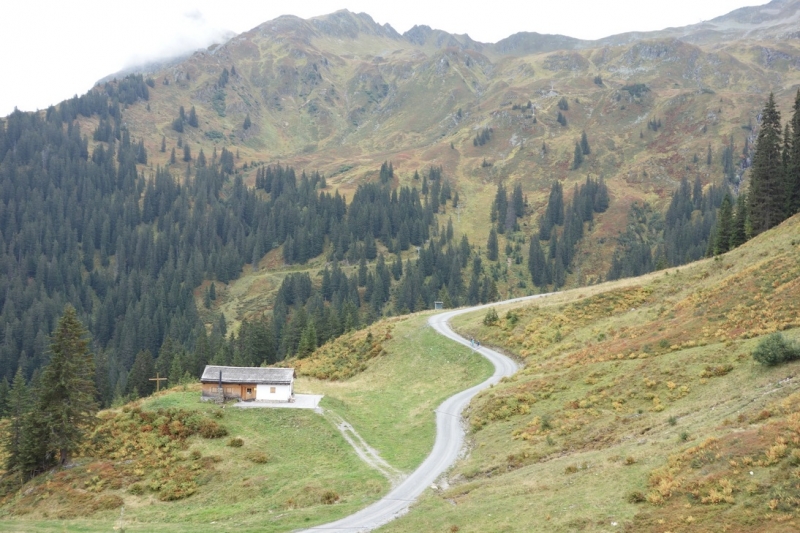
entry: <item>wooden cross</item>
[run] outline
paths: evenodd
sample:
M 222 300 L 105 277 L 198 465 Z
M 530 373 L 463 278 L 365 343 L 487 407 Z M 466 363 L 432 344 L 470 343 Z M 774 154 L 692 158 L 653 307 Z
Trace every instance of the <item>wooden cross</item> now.
M 167 379 L 166 377 L 159 377 L 159 373 L 158 372 L 156 378 L 149 378 L 150 381 L 156 381 L 157 385 L 157 393 L 160 389 L 160 381 L 164 380 L 168 380 Z

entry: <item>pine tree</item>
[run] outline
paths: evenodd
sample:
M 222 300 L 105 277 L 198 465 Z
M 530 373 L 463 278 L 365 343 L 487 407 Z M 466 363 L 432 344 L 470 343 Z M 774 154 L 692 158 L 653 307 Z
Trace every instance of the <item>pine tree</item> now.
M 791 216 L 796 213 L 800 212 L 800 90 L 798 90 L 793 108 L 794 112 L 791 121 L 791 149 L 788 164 L 785 175 L 786 183 L 786 215 Z
M 24 374 L 21 366 L 18 368 L 10 389 L 7 404 L 6 415 L 9 421 L 9 425 L 5 429 L 2 444 L 6 454 L 6 469 L 10 471 L 15 469 L 18 466 L 24 419 L 29 409 L 29 392 L 25 380 Z
M 82 442 L 85 430 L 94 425 L 97 406 L 95 399 L 96 391 L 93 379 L 94 375 L 94 360 L 88 349 L 89 345 L 88 332 L 78 319 L 76 311 L 71 305 L 67 305 L 53 335 L 50 347 L 51 359 L 41 378 L 40 398 L 37 407 L 37 414 L 42 424 L 47 430 L 48 442 L 48 450 L 56 453 L 58 462 L 63 465 L 68 462 L 72 454 Z
M 538 287 L 542 287 L 547 285 L 549 276 L 547 272 L 548 267 L 546 259 L 538 238 L 534 234 L 531 238 L 528 261 L 528 268 L 531 275 L 533 284 Z
M 573 170 L 577 170 L 583 162 L 584 157 L 583 155 L 583 151 L 581 147 L 580 143 L 576 143 L 574 153 L 574 158 L 572 168 Z
M 161 143 L 160 152 L 165 153 L 166 151 L 166 140 L 165 136 L 162 135 L 162 139 Z
M 730 241 L 730 249 L 733 249 L 745 243 L 747 239 L 747 200 L 745 192 L 741 191 L 737 199 L 735 213 L 732 226 Z
M 587 136 L 585 131 L 583 131 L 582 134 L 580 143 L 583 154 L 584 155 L 589 155 L 591 154 L 591 150 L 589 145 Z
M 194 127 L 198 127 L 198 120 L 195 108 L 193 105 L 191 109 L 190 108 L 189 116 L 187 121 L 190 126 Z
M 129 372 L 126 387 L 126 393 L 134 398 L 149 396 L 155 390 L 155 382 L 149 380 L 155 373 L 155 367 L 153 357 L 149 350 L 143 350 L 138 353 L 134 362 Z
M 781 147 L 781 133 L 780 114 L 776 107 L 773 94 L 771 92 L 762 113 L 762 125 L 757 137 L 751 177 L 750 189 L 748 193 L 750 221 L 752 225 L 753 237 L 775 226 L 784 220 L 785 196 L 785 185 Z
M 719 255 L 727 252 L 730 248 L 731 239 L 733 228 L 733 220 L 732 203 L 730 195 L 727 193 L 723 199 L 722 204 L 719 210 L 716 223 L 716 233 L 713 240 L 713 255 Z
M 496 261 L 498 257 L 498 240 L 497 233 L 493 226 L 488 237 L 487 246 L 487 258 L 492 261 Z
M 249 114 L 247 114 L 244 120 L 243 124 L 243 128 L 244 130 L 248 130 L 251 126 L 251 120 Z
M 183 161 L 188 162 L 192 160 L 191 151 L 189 146 L 188 143 L 183 145 L 183 149 L 184 153 L 183 157 Z

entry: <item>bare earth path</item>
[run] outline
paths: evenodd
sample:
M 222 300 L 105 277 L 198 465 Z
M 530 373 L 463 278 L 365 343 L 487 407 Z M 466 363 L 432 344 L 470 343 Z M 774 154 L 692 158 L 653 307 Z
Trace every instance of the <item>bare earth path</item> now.
M 489 348 L 483 347 L 477 350 L 495 366 L 495 372 L 491 377 L 479 384 L 456 394 L 447 399 L 436 410 L 437 434 L 433 449 L 430 454 L 421 465 L 383 498 L 358 512 L 337 521 L 303 530 L 309 532 L 321 532 L 358 533 L 370 531 L 406 513 L 410 505 L 446 470 L 456 461 L 462 448 L 465 433 L 462 424 L 462 411 L 477 393 L 491 385 L 498 383 L 502 378 L 513 374 L 520 368 L 513 360 Z M 495 305 L 515 302 L 542 296 L 537 295 L 442 313 L 430 317 L 429 324 L 439 333 L 467 347 L 471 343 L 451 330 L 447 322 L 455 316 Z

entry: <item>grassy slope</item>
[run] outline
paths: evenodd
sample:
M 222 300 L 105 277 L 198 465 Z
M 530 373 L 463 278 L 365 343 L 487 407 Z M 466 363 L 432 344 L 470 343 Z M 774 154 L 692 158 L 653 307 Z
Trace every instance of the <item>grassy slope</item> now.
M 445 398 L 491 375 L 492 369 L 488 362 L 467 348 L 448 341 L 433 331 L 427 324 L 427 313 L 397 320 L 391 340 L 383 344 L 390 357 L 379 357 L 362 373 L 346 381 L 334 382 L 306 378 L 298 380 L 297 388 L 326 394 L 321 406 L 334 410 L 350 422 L 368 443 L 379 451 L 391 465 L 408 472 L 421 463 L 432 447 L 435 436 L 433 411 Z
M 796 531 L 800 421 L 796 374 L 800 363 L 765 369 L 753 361 L 750 354 L 763 334 L 782 329 L 787 338 L 799 340 L 800 216 L 719 259 L 634 279 L 571 291 L 515 308 L 509 317 L 504 307 L 499 325 L 484 327 L 481 313 L 455 319 L 457 328 L 519 356 L 527 365 L 517 376 L 482 394 L 471 404 L 472 450 L 449 475 L 450 488 L 436 492 L 429 491 L 413 511 L 382 531 L 607 531 L 617 525 L 629 531 Z
M 134 437 L 137 433 L 159 429 L 156 421 L 151 430 L 126 425 L 132 405 L 122 414 L 120 444 L 106 455 L 80 458 L 74 468 L 41 476 L 24 489 L 23 493 L 0 510 L 0 529 L 26 531 L 105 531 L 119 524 L 119 505 L 124 504 L 125 529 L 129 531 L 231 531 L 286 531 L 346 516 L 387 491 L 388 481 L 362 463 L 331 423 L 315 412 L 295 410 L 225 409 L 199 402 L 199 389 L 192 387 L 185 391 L 175 388 L 140 402 L 142 411 L 176 408 L 210 414 L 223 412 L 220 422 L 230 433 L 219 439 L 187 438 L 185 447 L 171 450 L 151 447 Z M 348 380 L 332 382 L 300 378 L 297 390 L 327 394 L 322 405 L 339 413 L 394 466 L 409 471 L 423 460 L 434 442 L 434 407 L 447 396 L 490 375 L 490 365 L 472 352 L 439 339 L 426 324 L 426 316 L 417 315 L 388 326 L 378 323 L 369 330 L 390 329 L 394 338 L 383 341 L 383 351 L 365 365 L 365 371 Z M 197 476 L 197 493 L 176 501 L 161 501 L 152 484 L 161 469 Z M 345 343 L 366 332 L 357 332 L 327 346 L 326 351 L 346 356 L 351 348 Z M 266 452 L 270 460 L 262 465 L 249 459 L 257 451 Z M 228 441 L 235 436 L 245 440 L 241 448 L 228 447 Z M 323 503 L 332 492 L 339 499 L 334 506 Z M 133 484 L 144 488 L 141 494 L 134 494 Z

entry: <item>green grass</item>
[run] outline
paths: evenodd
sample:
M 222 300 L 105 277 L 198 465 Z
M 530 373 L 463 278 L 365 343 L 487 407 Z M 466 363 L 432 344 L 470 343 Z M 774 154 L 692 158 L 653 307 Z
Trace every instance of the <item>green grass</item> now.
M 418 465 L 431 450 L 435 435 L 435 419 L 433 410 L 447 397 L 487 378 L 493 372 L 490 363 L 467 348 L 456 344 L 435 333 L 427 324 L 427 315 L 416 315 L 397 323 L 392 333 L 393 338 L 383 344 L 387 354 L 371 361 L 366 371 L 344 382 L 331 382 L 302 378 L 298 380 L 297 390 L 326 394 L 321 407 L 333 410 L 354 426 L 355 430 L 392 465 L 404 471 L 410 471 Z
M 116 491 L 125 501 L 126 531 L 286 531 L 339 518 L 355 511 L 377 498 L 388 489 L 388 482 L 379 474 L 365 465 L 329 422 L 313 411 L 282 409 L 241 409 L 227 407 L 220 422 L 229 430 L 229 436 L 211 440 L 191 436 L 184 456 L 196 451 L 204 457 L 216 456 L 220 460 L 203 475 L 197 493 L 185 499 L 172 502 L 161 502 L 147 490 L 139 497 L 124 490 Z M 32 531 L 109 531 L 119 518 L 120 510 L 102 511 L 85 520 L 49 520 L 41 514 L 47 510 L 47 501 L 36 503 L 36 509 L 29 519 L 21 520 L 5 515 L 0 529 Z M 143 410 L 172 407 L 185 409 L 216 410 L 221 408 L 200 402 L 197 389 L 184 392 L 171 392 L 144 402 Z M 266 452 L 269 457 L 267 464 L 257 464 L 247 458 L 254 451 Z M 332 506 L 321 502 L 326 491 L 333 491 L 341 499 Z M 245 444 L 235 449 L 227 445 L 230 437 L 241 437 Z M 81 461 L 76 470 L 87 467 L 86 462 Z
M 284 409 L 239 409 L 200 402 L 198 386 L 178 387 L 142 401 L 141 410 L 176 409 L 223 413 L 217 421 L 228 430 L 228 435 L 218 439 L 188 438 L 187 449 L 179 452 L 180 461 L 190 465 L 192 454 L 215 461 L 199 478 L 197 492 L 185 499 L 165 503 L 146 487 L 153 473 L 147 472 L 138 484 L 146 488 L 141 495 L 130 494 L 129 486 L 104 492 L 124 499 L 125 531 L 287 531 L 334 520 L 358 510 L 387 492 L 389 483 L 383 476 L 365 465 L 326 418 L 312 411 Z M 488 377 L 492 366 L 480 356 L 435 334 L 427 324 L 427 316 L 416 315 L 395 325 L 392 338 L 384 343 L 386 353 L 370 361 L 366 371 L 344 382 L 327 382 L 303 378 L 298 381 L 297 391 L 327 394 L 322 405 L 339 413 L 391 464 L 405 471 L 413 470 L 431 450 L 435 433 L 434 408 L 446 397 Z M 120 509 L 96 512 L 91 518 L 58 520 L 57 485 L 65 482 L 50 475 L 37 479 L 35 501 L 22 500 L 0 511 L 0 529 L 14 531 L 106 531 L 119 524 Z M 80 491 L 96 472 L 89 472 L 101 458 L 82 458 L 71 472 L 72 488 Z M 255 451 L 267 453 L 269 461 L 259 465 L 247 457 Z M 323 503 L 326 494 L 335 493 L 340 498 L 333 506 Z M 243 447 L 230 447 L 227 442 L 236 437 L 243 439 Z
M 518 356 L 527 364 L 517 375 L 478 395 L 469 408 L 471 452 L 448 473 L 449 485 L 443 490 L 429 490 L 407 515 L 381 529 L 387 532 L 444 531 L 474 532 L 487 531 L 610 531 L 616 527 L 636 531 L 718 531 L 724 523 L 732 531 L 796 531 L 797 502 L 791 498 L 800 470 L 800 416 L 796 415 L 800 396 L 795 385 L 799 362 L 766 368 L 753 360 L 752 353 L 765 333 L 779 329 L 790 342 L 800 338 L 797 317 L 796 237 L 800 219 L 795 219 L 717 260 L 706 261 L 641 278 L 569 291 L 530 303 L 498 307 L 499 323 L 492 327 L 483 326 L 484 311 L 454 318 L 454 328 Z M 704 502 L 718 497 L 726 483 L 732 487 L 731 502 Z M 511 307 L 519 317 L 514 325 L 505 317 Z

